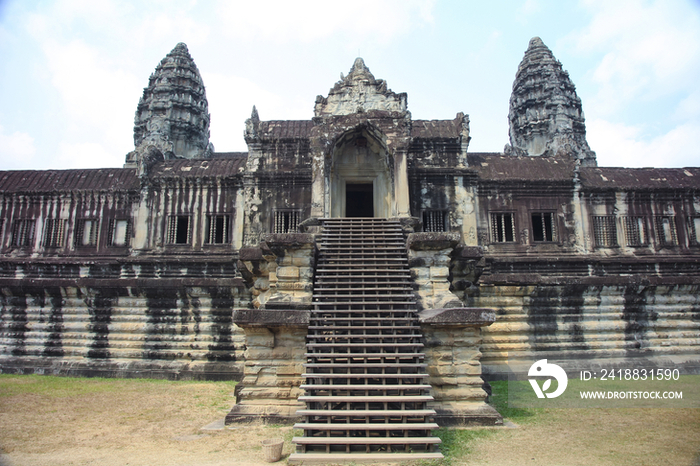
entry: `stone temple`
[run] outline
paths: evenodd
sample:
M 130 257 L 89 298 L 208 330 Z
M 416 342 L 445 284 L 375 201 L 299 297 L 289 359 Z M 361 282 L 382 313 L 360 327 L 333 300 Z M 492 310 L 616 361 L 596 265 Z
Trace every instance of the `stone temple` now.
M 254 107 L 244 129 L 247 153 L 216 152 L 209 142 L 209 114 L 204 82 L 185 44 L 178 44 L 157 66 L 136 109 L 133 152 L 127 153 L 124 168 L 0 172 L 0 369 L 4 373 L 240 380 L 228 422 L 256 419 L 297 423 L 304 433 L 292 462 L 309 462 L 319 457 L 341 462 L 346 454 L 440 457 L 431 430 L 440 425 L 499 424 L 501 418 L 486 402 L 483 380 L 494 380 L 545 357 L 576 371 L 580 361 L 617 366 L 639 361 L 657 366 L 697 365 L 700 357 L 700 168 L 600 168 L 587 141 L 582 103 L 567 72 L 539 38 L 533 38 L 516 72 L 508 114 L 510 142 L 501 153 L 469 153 L 469 117 L 461 111 L 449 120 L 415 120 L 408 110 L 406 93 L 395 93 L 358 58 L 347 75 L 316 101 L 309 120 L 262 120 Z

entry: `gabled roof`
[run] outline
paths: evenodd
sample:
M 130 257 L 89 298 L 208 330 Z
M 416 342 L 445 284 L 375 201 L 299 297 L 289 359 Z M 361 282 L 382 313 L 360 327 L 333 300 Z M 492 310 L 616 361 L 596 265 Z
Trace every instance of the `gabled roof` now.
M 246 161 L 247 153 L 232 153 L 238 155 L 230 157 L 219 157 L 203 159 L 174 159 L 161 162 L 153 166 L 149 174 L 149 178 L 202 178 L 225 177 L 232 177 L 238 174 L 244 169 Z
M 459 138 L 462 128 L 461 122 L 454 120 L 412 120 L 411 136 L 414 138 L 438 138 L 442 139 L 453 138 Z
M 554 182 L 573 181 L 574 175 L 575 160 L 571 158 L 555 157 L 506 156 L 498 153 L 468 153 L 468 164 L 470 168 L 476 170 L 480 179 L 487 181 L 523 181 Z
M 30 193 L 88 191 L 126 191 L 139 189 L 139 182 L 135 169 L 113 168 L 103 169 L 40 170 L 0 171 L 0 193 Z
M 583 167 L 580 173 L 581 182 L 585 187 L 616 190 L 625 189 L 643 190 L 650 189 L 686 189 L 691 188 L 700 189 L 700 168 L 619 168 L 597 167 Z
M 271 121 L 260 121 L 258 129 L 258 134 L 261 139 L 292 139 L 309 138 L 313 125 L 313 120 L 273 120 Z

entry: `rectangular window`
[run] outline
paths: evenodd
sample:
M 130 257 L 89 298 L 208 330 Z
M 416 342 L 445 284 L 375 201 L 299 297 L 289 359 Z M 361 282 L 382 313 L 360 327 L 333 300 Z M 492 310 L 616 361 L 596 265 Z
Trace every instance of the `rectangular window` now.
M 428 232 L 446 232 L 446 225 L 447 215 L 446 211 L 440 210 L 432 210 L 428 211 L 423 211 L 423 231 Z
M 22 219 L 24 220 L 16 220 L 13 225 L 12 238 L 12 245 L 16 247 L 28 247 L 33 245 L 34 238 L 35 222 L 34 220 Z
M 655 220 L 656 226 L 656 234 L 659 247 L 660 246 L 674 246 L 678 245 L 677 235 L 674 216 L 657 216 Z
M 110 220 L 109 229 L 109 245 L 119 247 L 128 246 L 130 237 L 131 230 L 130 221 L 125 219 L 119 219 L 115 220 Z
M 688 223 L 690 242 L 693 245 L 700 245 L 700 217 L 688 217 Z
M 297 230 L 300 218 L 300 212 L 296 211 L 274 211 L 274 218 L 273 233 L 295 233 Z
M 167 243 L 172 244 L 189 244 L 191 239 L 190 222 L 191 217 L 188 215 L 179 215 L 175 216 L 170 216 L 168 220 Z
M 531 218 L 532 222 L 533 242 L 553 242 L 557 240 L 555 220 L 555 213 L 545 212 L 543 213 L 532 213 Z
M 63 245 L 65 219 L 46 219 L 44 227 L 44 246 L 48 248 L 57 248 Z
M 98 221 L 95 219 L 79 219 L 76 225 L 75 240 L 76 246 L 94 246 L 97 244 L 98 232 Z
M 647 245 L 647 238 L 644 217 L 631 216 L 622 217 L 625 229 L 626 245 L 630 247 L 635 247 Z
M 206 229 L 205 242 L 211 244 L 220 244 L 229 242 L 228 236 L 229 220 L 229 215 L 208 215 L 206 221 Z
M 515 242 L 515 236 L 514 213 L 492 213 L 491 216 L 492 238 L 492 242 Z
M 618 247 L 615 216 L 593 216 L 593 223 L 595 245 L 598 247 Z

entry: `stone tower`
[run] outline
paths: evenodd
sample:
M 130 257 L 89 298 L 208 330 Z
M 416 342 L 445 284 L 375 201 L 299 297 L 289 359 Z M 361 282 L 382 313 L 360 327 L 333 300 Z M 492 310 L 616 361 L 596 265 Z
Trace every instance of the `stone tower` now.
M 210 118 L 204 85 L 198 69 L 188 51 L 186 44 L 180 42 L 158 65 L 154 73 L 150 76 L 148 85 L 144 90 L 135 114 L 134 137 L 135 150 L 127 155 L 127 166 L 143 165 L 148 159 L 199 158 L 210 156 L 213 150 L 209 142 L 209 128 Z
M 569 76 L 560 63 L 538 36 L 530 40 L 528 48 L 518 68 L 510 100 L 509 121 L 510 146 L 506 146 L 505 152 L 533 156 L 550 156 L 566 154 L 581 160 L 584 166 L 596 166 L 595 152 L 591 151 L 586 140 L 585 123 L 581 101 Z

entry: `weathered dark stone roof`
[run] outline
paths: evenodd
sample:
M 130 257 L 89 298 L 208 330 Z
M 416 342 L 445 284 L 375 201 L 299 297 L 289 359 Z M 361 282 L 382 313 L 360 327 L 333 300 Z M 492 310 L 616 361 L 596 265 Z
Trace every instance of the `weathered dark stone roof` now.
M 462 127 L 461 128 L 461 123 L 455 120 L 413 120 L 412 123 L 411 136 L 415 138 L 459 138 Z
M 290 139 L 309 138 L 313 125 L 313 121 L 309 120 L 274 120 L 270 121 L 260 121 L 258 130 L 258 134 L 261 139 Z
M 113 168 L 103 169 L 40 170 L 0 171 L 0 193 L 30 193 L 84 191 L 127 191 L 139 189 L 139 182 L 135 169 Z
M 229 177 L 236 176 L 244 169 L 246 161 L 246 156 L 235 157 L 199 159 L 174 159 L 161 162 L 153 166 L 149 174 L 150 178 L 194 178 Z
M 554 157 L 507 156 L 497 153 L 468 153 L 468 166 L 476 170 L 480 179 L 484 180 L 505 181 L 527 181 L 552 182 L 573 181 L 575 162 L 574 158 Z
M 212 153 L 211 158 L 225 158 L 242 157 L 246 158 L 248 156 L 248 152 L 216 152 Z
M 686 189 L 691 188 L 700 189 L 700 168 L 627 168 L 583 167 L 580 174 L 581 182 L 585 187 L 605 189 Z
M 272 120 L 270 121 L 260 121 L 258 129 L 258 134 L 261 139 L 297 139 L 310 137 L 314 122 L 311 120 Z M 413 120 L 411 136 L 415 138 L 459 138 L 462 128 L 461 121 L 453 120 Z M 380 118 L 383 114 L 389 116 L 389 112 L 374 111 L 373 115 Z

